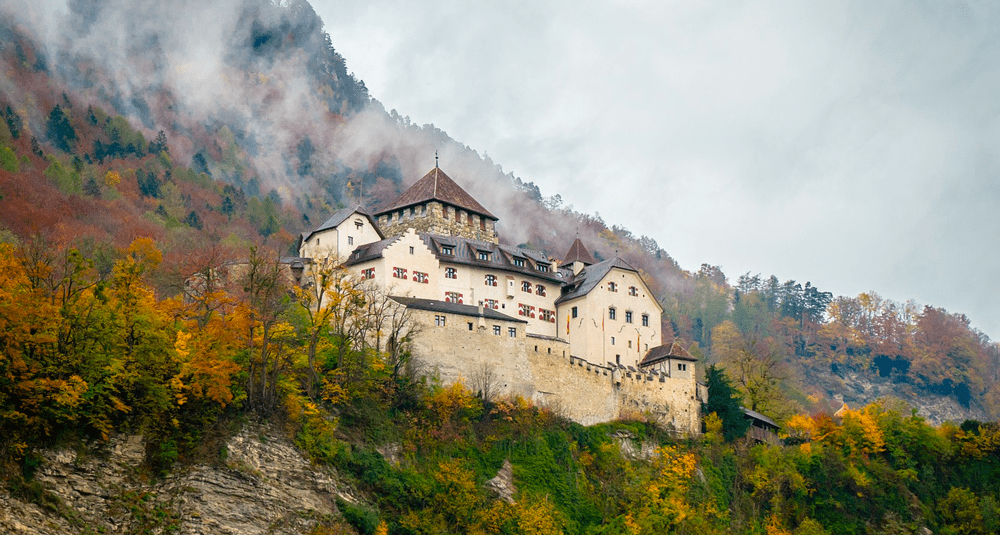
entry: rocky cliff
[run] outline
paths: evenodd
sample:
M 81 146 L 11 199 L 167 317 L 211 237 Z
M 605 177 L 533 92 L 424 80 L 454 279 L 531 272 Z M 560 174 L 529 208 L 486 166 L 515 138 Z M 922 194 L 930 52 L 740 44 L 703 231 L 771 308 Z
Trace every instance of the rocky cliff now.
M 349 495 L 338 491 L 333 472 L 315 467 L 290 441 L 282 430 L 266 425 L 248 425 L 227 441 L 218 461 L 177 468 L 165 479 L 148 481 L 137 468 L 142 464 L 145 445 L 142 436 L 117 437 L 96 448 L 62 449 L 44 452 L 44 462 L 35 475 L 34 499 L 28 502 L 16 498 L 6 491 L 0 491 L 0 532 L 23 534 L 147 533 L 214 534 L 243 534 L 354 533 L 342 523 L 335 502 L 337 498 L 354 501 Z

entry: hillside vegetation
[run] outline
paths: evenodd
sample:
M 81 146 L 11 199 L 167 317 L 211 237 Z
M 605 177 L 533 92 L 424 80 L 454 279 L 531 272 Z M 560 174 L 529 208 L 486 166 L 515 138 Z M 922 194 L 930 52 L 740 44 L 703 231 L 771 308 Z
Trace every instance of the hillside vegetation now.
M 284 285 L 273 263 L 251 248 L 247 267 L 229 285 L 205 286 L 183 298 L 156 299 L 148 280 L 162 259 L 152 240 L 141 238 L 111 257 L 111 271 L 103 277 L 81 251 L 38 242 L 0 246 L 0 339 L 5 357 L 0 364 L 0 446 L 3 476 L 16 496 L 52 505 L 45 488 L 30 480 L 44 447 L 107 438 L 121 432 L 146 436 L 145 473 L 153 479 L 184 463 L 206 462 L 205 438 L 250 413 L 279 419 L 315 463 L 336 467 L 342 485 L 360 492 L 361 503 L 341 502 L 342 519 L 319 520 L 313 532 L 412 533 L 729 533 L 909 533 L 926 526 L 940 533 L 988 533 L 1000 527 L 1000 426 L 973 422 L 932 427 L 901 403 L 888 400 L 832 416 L 790 416 L 786 446 L 755 445 L 741 437 L 725 443 L 726 429 L 718 416 L 730 398 L 725 379 L 711 384 L 713 401 L 702 440 L 678 440 L 642 420 L 583 427 L 517 398 L 485 399 L 460 383 L 444 387 L 411 373 L 404 335 L 391 353 L 379 352 L 369 341 L 381 316 L 378 295 L 332 273 L 323 329 Z M 507 461 L 513 468 L 505 500 L 486 486 Z M 183 527 L 183 521 L 161 504 L 163 526 Z
M 173 29 L 148 27 L 122 38 L 130 51 L 124 66 L 70 43 L 101 39 L 107 19 L 140 17 L 115 2 L 73 2 L 68 42 L 42 42 L 37 6 L 12 6 L 0 23 L 0 426 L 0 474 L 13 494 L 74 519 L 33 476 L 47 447 L 102 443 L 122 432 L 146 437 L 141 474 L 152 481 L 191 463 L 219 462 L 215 441 L 249 418 L 277 421 L 318 466 L 331 467 L 361 501 L 340 503 L 341 516 L 314 521 L 313 533 L 664 533 L 918 533 L 987 533 L 1000 531 L 1000 431 L 994 422 L 1000 414 L 1000 349 L 962 315 L 931 306 L 892 302 L 875 293 L 836 297 L 811 285 L 745 273 L 733 280 L 711 264 L 686 272 L 654 240 L 574 210 L 430 125 L 418 126 L 369 97 L 363 83 L 350 76 L 307 2 L 244 1 L 216 8 L 229 33 L 213 51 L 219 69 L 197 79 L 205 93 L 176 81 L 190 71 Z M 719 363 L 727 380 L 712 383 L 715 399 L 731 405 L 710 407 L 703 439 L 670 437 L 642 419 L 585 428 L 519 399 L 495 399 L 462 385 L 441 385 L 410 366 L 404 317 L 390 317 L 385 295 L 352 284 L 339 269 L 328 265 L 321 294 L 293 289 L 278 267 L 278 257 L 294 254 L 294 237 L 346 203 L 387 203 L 428 168 L 438 148 L 450 173 L 501 218 L 500 237 L 512 244 L 562 254 L 575 230 L 600 260 L 617 253 L 641 269 L 664 309 L 664 338 L 676 337 L 704 364 Z M 788 436 L 784 447 L 754 445 L 733 432 L 732 405 L 741 403 L 780 420 Z M 136 531 L 167 532 L 184 529 L 168 503 L 156 503 L 157 516 L 139 505 L 129 510 Z M 502 496 L 486 488 L 509 461 L 513 489 Z M 942 400 L 948 411 L 928 413 L 928 399 Z

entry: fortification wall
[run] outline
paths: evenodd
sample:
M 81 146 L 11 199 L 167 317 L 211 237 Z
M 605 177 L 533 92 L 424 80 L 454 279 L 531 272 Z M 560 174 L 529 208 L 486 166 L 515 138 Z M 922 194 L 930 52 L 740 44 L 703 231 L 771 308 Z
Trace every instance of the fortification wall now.
M 519 395 L 584 425 L 591 425 L 627 417 L 652 416 L 662 424 L 686 435 L 697 435 L 700 431 L 700 404 L 696 397 L 694 377 L 672 378 L 661 374 L 633 372 L 591 363 L 569 355 L 569 344 L 563 340 L 547 337 L 525 336 L 523 323 L 493 320 L 455 315 L 449 315 L 445 326 L 435 326 L 434 313 L 414 310 L 416 318 L 425 328 L 414 340 L 414 355 L 425 373 L 436 375 L 445 385 L 461 380 L 473 391 L 481 390 L 485 381 L 489 381 L 497 394 Z M 493 335 L 493 325 L 501 325 L 501 336 Z M 516 337 L 509 337 L 509 328 L 516 329 Z
M 379 225 L 386 236 L 396 236 L 404 234 L 408 228 L 413 228 L 419 233 L 429 233 L 450 236 L 458 236 L 495 243 L 499 243 L 498 238 L 493 221 L 468 212 L 462 209 L 444 205 L 438 202 L 433 201 L 426 204 L 400 210 L 379 217 Z

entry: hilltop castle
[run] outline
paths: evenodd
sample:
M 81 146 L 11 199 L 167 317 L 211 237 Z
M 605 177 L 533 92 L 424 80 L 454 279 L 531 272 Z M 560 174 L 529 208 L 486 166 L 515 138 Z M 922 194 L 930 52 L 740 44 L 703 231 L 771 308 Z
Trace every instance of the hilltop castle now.
M 422 325 L 413 345 L 413 358 L 448 382 L 488 376 L 501 392 L 516 394 L 562 411 L 567 417 L 587 425 L 631 415 L 648 414 L 686 435 L 700 433 L 700 398 L 696 380 L 695 359 L 677 344 L 661 344 L 661 309 L 637 270 L 618 256 L 598 263 L 577 237 L 559 262 L 544 253 L 500 244 L 496 228 L 497 218 L 436 166 L 384 209 L 373 215 L 361 207 L 340 209 L 316 229 L 300 236 L 299 255 L 305 258 L 332 258 L 353 270 L 356 275 L 382 287 Z

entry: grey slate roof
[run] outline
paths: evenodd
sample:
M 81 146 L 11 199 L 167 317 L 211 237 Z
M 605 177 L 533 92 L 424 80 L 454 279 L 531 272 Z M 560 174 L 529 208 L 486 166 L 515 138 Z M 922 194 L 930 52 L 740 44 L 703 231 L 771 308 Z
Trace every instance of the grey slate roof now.
M 385 237 L 372 215 L 360 205 L 353 207 L 346 207 L 339 210 L 329 217 L 325 222 L 315 229 L 310 232 L 303 232 L 301 236 L 301 241 L 303 242 L 309 239 L 313 234 L 335 228 L 346 220 L 356 212 L 366 217 L 375 229 L 379 236 L 383 238 Z
M 381 257 L 384 249 L 399 239 L 399 237 L 393 237 L 359 246 L 355 249 L 344 263 L 346 266 L 351 266 L 374 259 Z
M 570 281 L 567 284 L 563 289 L 562 295 L 556 300 L 555 304 L 558 304 L 587 295 L 594 289 L 611 269 L 616 267 L 638 273 L 636 269 L 619 257 L 614 258 L 586 267 Z
M 529 323 L 525 320 L 508 316 L 488 307 L 482 307 L 480 313 L 480 307 L 436 300 L 403 297 L 391 296 L 393 300 L 407 307 L 413 309 L 446 313 L 504 321 L 510 322 Z
M 745 407 L 740 407 L 746 416 L 754 420 L 757 420 L 766 424 L 773 427 L 775 430 L 780 429 L 780 426 L 770 418 L 758 412 L 752 410 Z
M 563 274 L 558 271 L 550 258 L 543 252 L 524 249 L 456 236 L 446 236 L 421 233 L 420 237 L 440 261 L 449 263 L 474 266 L 508 272 L 524 274 L 562 284 L 564 280 Z M 451 255 L 442 253 L 442 246 L 451 246 L 455 254 Z M 490 260 L 480 260 L 478 252 L 490 252 Z M 524 260 L 524 266 L 515 266 L 515 259 Z M 547 266 L 548 271 L 544 272 L 539 270 L 539 264 Z

